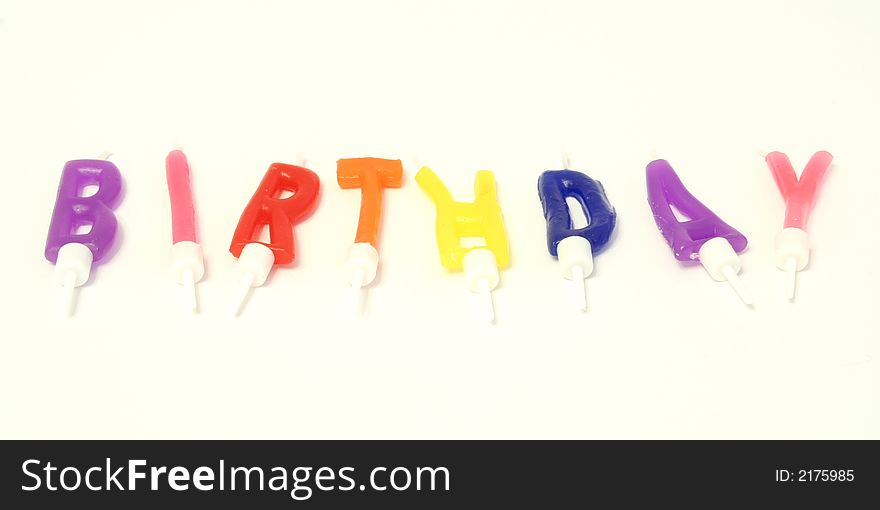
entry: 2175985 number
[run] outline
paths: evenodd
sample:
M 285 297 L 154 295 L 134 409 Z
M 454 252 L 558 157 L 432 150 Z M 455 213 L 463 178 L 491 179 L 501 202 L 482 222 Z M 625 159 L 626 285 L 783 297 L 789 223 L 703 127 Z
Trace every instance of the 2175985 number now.
M 798 474 L 797 481 L 802 482 L 849 482 L 854 481 L 854 469 L 799 469 Z

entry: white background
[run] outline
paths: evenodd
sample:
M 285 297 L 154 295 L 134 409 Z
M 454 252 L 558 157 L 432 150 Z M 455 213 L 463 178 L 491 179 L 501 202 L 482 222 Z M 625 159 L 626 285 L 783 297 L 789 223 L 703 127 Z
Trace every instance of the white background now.
M 50 2 L 1 0 L 0 5 L 0 161 L 5 229 L 0 302 L 0 437 L 142 438 L 550 438 L 821 438 L 880 437 L 877 347 L 880 93 L 878 7 L 877 2 L 402 2 Z M 60 173 L 66 160 L 95 157 L 107 149 L 124 175 L 125 196 L 117 210 L 121 243 L 113 259 L 95 270 L 73 321 L 59 317 L 52 267 L 41 255 Z M 494 170 L 514 258 L 496 295 L 497 326 L 475 324 L 461 275 L 444 273 L 435 250 L 433 206 L 413 182 L 416 161 L 430 165 L 460 198 L 469 198 L 476 169 Z M 299 259 L 254 293 L 241 319 L 228 317 L 234 260 L 227 250 L 238 216 L 272 161 L 295 163 L 301 154 L 323 182 L 317 213 L 296 229 Z M 727 285 L 713 282 L 700 267 L 680 268 L 657 231 L 645 198 L 644 167 L 654 157 L 668 158 L 692 192 L 750 239 L 742 276 L 758 300 L 754 311 L 743 307 Z M 536 181 L 541 171 L 560 167 L 564 148 L 577 168 L 602 181 L 620 216 L 617 233 L 588 282 L 590 311 L 581 316 L 547 249 Z M 335 159 L 368 155 L 405 160 L 405 188 L 386 192 L 381 276 L 369 292 L 369 315 L 356 320 L 338 306 L 345 289 L 339 269 L 354 234 L 360 195 L 335 183 Z M 788 153 L 798 170 L 821 148 L 836 156 L 808 228 L 815 246 L 795 304 L 782 301 L 771 246 L 783 219 L 783 202 L 760 154 L 774 149 Z M 180 311 L 169 275 L 170 219 L 163 160 L 176 145 L 189 155 L 209 275 L 199 288 L 203 312 L 194 318 Z

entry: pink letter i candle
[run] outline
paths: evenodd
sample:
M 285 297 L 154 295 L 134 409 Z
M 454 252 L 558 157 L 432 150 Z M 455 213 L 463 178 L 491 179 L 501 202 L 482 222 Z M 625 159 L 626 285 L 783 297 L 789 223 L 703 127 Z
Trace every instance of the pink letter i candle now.
M 172 274 L 176 283 L 185 286 L 189 308 L 194 314 L 198 308 L 195 284 L 203 278 L 204 274 L 203 254 L 200 246 L 197 242 L 195 214 L 188 161 L 184 153 L 178 149 L 169 153 L 166 159 L 166 175 L 170 198 L 172 219 Z

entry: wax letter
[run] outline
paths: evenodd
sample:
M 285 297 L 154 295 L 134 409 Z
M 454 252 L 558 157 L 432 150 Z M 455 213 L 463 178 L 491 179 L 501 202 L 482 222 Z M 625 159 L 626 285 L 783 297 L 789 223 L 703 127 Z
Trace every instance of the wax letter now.
M 552 256 L 557 256 L 557 246 L 565 237 L 578 236 L 588 239 L 593 253 L 597 253 L 608 242 L 616 223 L 616 212 L 606 197 L 602 184 L 582 173 L 570 170 L 546 171 L 540 177 L 538 183 L 539 194 L 547 223 L 548 249 Z M 584 209 L 588 218 L 588 225 L 583 228 L 573 228 L 566 197 L 574 197 Z
M 403 168 L 400 160 L 392 160 L 377 158 L 340 159 L 337 164 L 337 178 L 339 186 L 344 189 L 361 188 L 361 205 L 355 243 L 368 243 L 376 247 L 381 220 L 383 189 L 387 187 L 394 188 L 400 188 L 402 183 Z
M 814 154 L 806 166 L 799 180 L 796 175 L 789 159 L 785 154 L 778 152 L 772 152 L 766 156 L 766 161 L 774 177 L 776 183 L 786 203 L 785 228 L 797 228 L 805 230 L 806 222 L 811 208 L 815 200 L 819 184 L 830 165 L 832 160 L 832 155 L 824 150 Z
M 105 256 L 110 249 L 117 229 L 117 222 L 112 209 L 121 191 L 122 181 L 120 172 L 114 164 L 105 160 L 75 160 L 66 163 L 63 170 L 48 234 L 45 250 L 45 256 L 50 262 L 55 263 L 60 248 L 67 243 L 79 243 L 89 247 L 95 263 Z M 92 196 L 86 197 L 81 196 L 83 191 L 88 186 L 97 186 L 97 190 Z M 78 228 L 86 225 L 91 225 L 90 232 L 79 234 L 74 233 Z
M 485 170 L 477 172 L 475 183 L 475 202 L 456 202 L 441 180 L 428 167 L 424 167 L 416 174 L 416 180 L 424 191 L 433 201 L 437 210 L 436 231 L 439 253 L 443 266 L 452 270 L 462 270 L 464 256 L 471 248 L 462 246 L 461 239 L 469 237 L 482 237 L 485 241 L 485 247 L 494 253 L 498 268 L 508 267 L 510 260 L 509 246 L 503 223 L 501 208 L 497 200 L 494 177 L 491 171 Z
M 647 180 L 648 200 L 658 227 L 660 231 L 673 251 L 675 258 L 682 261 L 698 260 L 700 248 L 704 242 L 716 237 L 724 237 L 738 254 L 747 247 L 747 239 L 738 231 L 723 221 L 696 198 L 687 190 L 669 163 L 664 160 L 655 160 L 647 165 Z M 674 206 L 690 219 L 679 223 L 672 208 Z
M 265 175 L 260 185 L 243 212 L 233 236 L 230 251 L 234 256 L 239 257 L 244 246 L 256 240 L 262 225 L 268 225 L 271 243 L 262 243 L 272 250 L 276 264 L 292 263 L 295 257 L 293 226 L 303 220 L 315 207 L 319 191 L 319 178 L 315 173 L 303 167 L 278 163 L 273 163 Z M 279 194 L 286 190 L 292 192 L 292 196 L 285 198 L 279 198 Z

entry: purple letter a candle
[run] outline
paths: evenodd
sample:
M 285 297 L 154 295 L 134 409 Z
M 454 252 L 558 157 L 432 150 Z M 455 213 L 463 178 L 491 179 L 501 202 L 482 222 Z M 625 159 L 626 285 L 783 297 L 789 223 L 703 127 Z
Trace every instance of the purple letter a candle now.
M 657 226 L 671 248 L 676 259 L 683 261 L 698 260 L 715 281 L 728 281 L 745 304 L 751 306 L 753 302 L 752 297 L 738 276 L 742 264 L 737 254 L 747 247 L 747 239 L 741 233 L 723 221 L 687 190 L 667 160 L 655 160 L 648 164 L 646 171 L 648 200 Z M 681 221 L 675 216 L 674 208 L 688 218 Z

